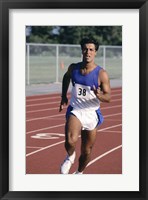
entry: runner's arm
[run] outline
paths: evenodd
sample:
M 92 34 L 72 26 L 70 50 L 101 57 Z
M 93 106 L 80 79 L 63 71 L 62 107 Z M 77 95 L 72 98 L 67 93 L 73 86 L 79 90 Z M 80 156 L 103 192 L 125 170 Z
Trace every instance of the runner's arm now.
M 111 93 L 110 82 L 107 72 L 104 70 L 103 69 L 100 73 L 99 78 L 100 83 L 101 87 L 102 88 L 98 87 L 100 88 L 95 88 L 95 85 L 94 88 L 94 92 L 99 100 L 103 102 L 110 102 L 111 98 Z
M 72 66 L 71 64 L 68 68 L 67 72 L 64 74 L 62 82 L 62 88 L 61 101 L 59 111 L 60 113 L 63 109 L 63 105 L 66 104 L 67 106 L 68 102 L 67 93 L 69 86 L 71 78 L 71 74 Z

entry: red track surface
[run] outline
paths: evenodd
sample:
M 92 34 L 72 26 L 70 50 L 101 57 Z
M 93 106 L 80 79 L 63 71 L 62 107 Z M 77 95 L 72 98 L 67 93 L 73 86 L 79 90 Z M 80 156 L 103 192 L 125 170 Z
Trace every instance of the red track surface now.
M 60 166 L 64 159 L 66 155 L 64 147 L 64 132 L 65 116 L 66 106 L 60 114 L 59 112 L 60 94 L 50 94 L 46 95 L 30 96 L 26 97 L 26 174 L 59 174 Z M 99 127 L 98 132 L 97 138 L 95 144 L 93 148 L 91 161 L 86 168 L 84 172 L 86 174 L 122 174 L 122 88 L 113 88 L 112 91 L 112 98 L 111 103 L 101 103 L 101 110 L 104 117 L 104 123 Z M 77 169 L 80 150 L 80 137 L 76 149 L 77 156 L 76 157 L 76 161 L 71 168 L 70 173 L 74 173 Z

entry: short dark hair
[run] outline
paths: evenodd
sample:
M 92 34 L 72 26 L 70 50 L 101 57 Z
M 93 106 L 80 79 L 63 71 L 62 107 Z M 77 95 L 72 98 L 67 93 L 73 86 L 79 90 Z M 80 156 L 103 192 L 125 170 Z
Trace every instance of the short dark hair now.
M 82 39 L 80 43 L 81 47 L 82 50 L 84 46 L 84 45 L 89 43 L 93 43 L 95 46 L 95 48 L 96 52 L 99 48 L 99 44 L 94 38 L 90 37 L 86 37 Z

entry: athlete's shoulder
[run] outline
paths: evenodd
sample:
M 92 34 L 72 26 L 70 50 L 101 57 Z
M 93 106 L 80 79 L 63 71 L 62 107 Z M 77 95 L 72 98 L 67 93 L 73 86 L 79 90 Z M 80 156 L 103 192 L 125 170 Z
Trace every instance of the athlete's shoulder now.
M 100 68 L 99 76 L 100 80 L 109 79 L 109 76 L 106 70 L 102 68 L 101 70 Z
M 82 62 L 77 62 L 79 63 L 73 63 L 68 67 L 73 68 L 80 67 L 81 63 Z
M 81 63 L 73 63 L 70 65 L 69 66 L 68 70 L 72 72 L 73 70 L 79 68 L 80 64 Z
M 96 68 L 99 70 L 99 71 L 103 69 L 104 68 L 99 65 L 98 64 Z

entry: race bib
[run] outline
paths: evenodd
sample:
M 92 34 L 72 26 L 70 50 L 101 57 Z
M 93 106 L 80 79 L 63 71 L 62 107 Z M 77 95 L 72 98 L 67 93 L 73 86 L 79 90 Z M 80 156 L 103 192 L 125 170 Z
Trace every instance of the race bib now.
M 95 97 L 95 95 L 93 91 L 92 91 L 90 86 L 81 85 L 79 84 L 75 84 L 75 86 L 73 88 L 73 93 L 75 97 L 85 99 L 91 99 Z

